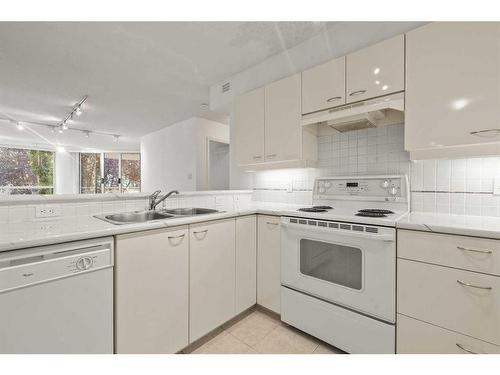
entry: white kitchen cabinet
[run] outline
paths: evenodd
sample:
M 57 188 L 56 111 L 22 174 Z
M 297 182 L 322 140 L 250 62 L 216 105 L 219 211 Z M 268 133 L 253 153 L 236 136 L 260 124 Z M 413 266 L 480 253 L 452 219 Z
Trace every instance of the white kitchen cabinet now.
M 457 157 L 499 154 L 500 150 L 500 108 L 498 104 L 500 100 L 500 22 L 435 22 L 406 33 L 406 100 L 405 123 L 405 149 L 411 152 L 411 157 L 420 159 L 444 157 Z
M 186 226 L 169 229 L 154 230 L 116 236 L 115 259 L 115 352 L 120 353 L 175 353 L 188 345 L 188 230 Z
M 346 56 L 346 102 L 351 103 L 405 90 L 404 64 L 405 59 L 404 42 L 404 35 L 399 35 L 360 50 Z
M 265 160 L 270 162 L 300 159 L 302 155 L 302 128 L 300 124 L 301 114 L 301 81 L 300 74 L 296 74 L 265 86 Z
M 397 293 L 397 353 L 467 353 L 468 351 L 482 353 L 498 353 L 500 346 L 500 284 L 499 269 L 497 264 L 500 240 L 406 230 L 398 230 Z
M 228 219 L 190 225 L 189 231 L 190 241 L 190 283 L 189 287 L 190 313 L 190 343 L 195 341 L 232 318 L 235 314 L 235 219 Z
M 257 232 L 256 215 L 236 217 L 236 231 L 235 238 L 236 248 L 235 252 L 236 256 L 235 262 L 236 266 L 235 273 L 235 288 L 236 292 L 235 299 L 235 315 L 239 314 L 252 306 L 256 304 L 256 276 L 257 272 L 256 268 L 257 258 L 256 254 L 257 248 Z
M 257 304 L 262 306 L 279 314 L 280 310 L 281 267 L 280 266 L 281 260 L 280 255 L 281 237 L 280 218 L 273 216 L 258 215 L 258 227 L 257 231 L 258 235 L 257 260 Z
M 265 132 L 264 127 L 265 123 L 264 112 L 264 104 L 265 100 L 264 93 L 264 88 L 259 88 L 237 97 L 235 101 L 233 116 L 233 120 L 234 126 L 230 127 L 235 133 L 234 141 L 236 146 L 236 155 L 238 164 L 242 165 L 259 163 L 265 161 L 264 140 L 264 136 Z
M 302 72 L 302 114 L 310 113 L 345 104 L 345 56 L 335 59 L 314 67 Z
M 232 128 L 235 133 L 234 146 L 238 165 L 249 170 L 269 169 L 273 168 L 310 167 L 317 165 L 317 137 L 314 129 L 305 129 L 300 125 L 301 113 L 301 74 L 296 74 L 240 96 L 236 99 L 233 114 L 233 123 Z
M 462 354 L 466 353 L 489 354 L 500 354 L 500 346 L 496 345 L 448 330 L 422 321 L 398 314 L 397 319 L 397 354 Z

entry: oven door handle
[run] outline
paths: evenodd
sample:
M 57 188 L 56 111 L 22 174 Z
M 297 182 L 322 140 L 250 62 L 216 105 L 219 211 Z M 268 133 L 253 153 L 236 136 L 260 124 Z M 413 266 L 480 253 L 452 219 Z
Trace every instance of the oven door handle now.
M 322 233 L 335 234 L 350 237 L 370 239 L 391 242 L 395 241 L 395 235 L 390 233 L 376 234 L 364 232 L 358 232 L 351 230 L 336 229 L 314 226 L 310 226 L 302 224 L 293 224 L 285 221 L 281 221 L 281 226 L 285 228 L 290 228 L 290 229 L 306 231 L 310 233 L 316 232 L 317 233 Z

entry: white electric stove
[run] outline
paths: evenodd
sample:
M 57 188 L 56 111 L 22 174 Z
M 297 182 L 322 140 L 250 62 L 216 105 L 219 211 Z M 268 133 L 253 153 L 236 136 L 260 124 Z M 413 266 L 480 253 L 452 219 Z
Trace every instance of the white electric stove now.
M 281 317 L 283 321 L 350 353 L 395 353 L 396 238 L 395 222 L 409 211 L 409 189 L 407 177 L 396 175 L 379 176 L 367 176 L 318 178 L 315 182 L 313 196 L 313 206 L 282 213 L 281 264 Z

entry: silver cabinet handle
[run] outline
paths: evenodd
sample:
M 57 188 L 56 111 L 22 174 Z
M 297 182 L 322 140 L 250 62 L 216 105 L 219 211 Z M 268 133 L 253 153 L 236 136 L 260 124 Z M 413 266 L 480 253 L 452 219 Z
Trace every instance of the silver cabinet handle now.
M 474 288 L 486 290 L 491 290 L 494 288 L 490 287 L 479 286 L 464 282 L 460 280 L 457 280 L 457 284 L 458 282 L 460 285 Z
M 464 346 L 458 343 L 456 343 L 456 346 L 465 352 L 469 353 L 470 354 L 479 354 L 477 353 L 465 348 Z
M 259 159 L 263 157 L 260 155 L 255 155 L 254 154 L 253 159 Z
M 342 99 L 342 96 L 337 96 L 329 98 L 325 101 L 327 102 L 331 102 L 333 101 Z
M 266 155 L 266 157 L 275 157 L 278 155 L 276 154 L 270 154 Z
M 193 234 L 198 234 L 207 233 L 208 231 L 208 229 L 200 231 L 194 231 Z
M 352 92 L 348 95 L 352 96 L 355 96 L 360 95 L 366 93 L 366 90 L 358 90 L 356 91 Z
M 488 129 L 476 131 L 472 131 L 471 130 L 470 135 L 474 135 L 480 137 L 486 137 L 484 138 L 490 137 L 494 137 L 499 135 L 500 133 L 500 129 L 498 128 L 494 128 L 492 129 Z
M 492 254 L 492 251 L 490 250 L 484 250 L 468 248 L 461 246 L 457 246 L 457 249 L 464 251 L 479 253 L 488 254 Z
M 268 222 L 265 223 L 269 225 L 274 225 L 275 226 L 280 225 L 278 223 Z
M 174 236 L 168 236 L 168 239 L 173 239 L 184 238 L 185 236 L 185 234 L 180 234 L 182 235 Z

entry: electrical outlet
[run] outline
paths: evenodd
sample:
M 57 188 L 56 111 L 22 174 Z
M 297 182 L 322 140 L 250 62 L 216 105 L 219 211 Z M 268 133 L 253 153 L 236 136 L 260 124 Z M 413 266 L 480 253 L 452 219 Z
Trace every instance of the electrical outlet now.
M 41 206 L 36 206 L 36 215 L 35 213 L 36 218 L 59 217 L 61 212 L 59 205 L 39 205 Z

